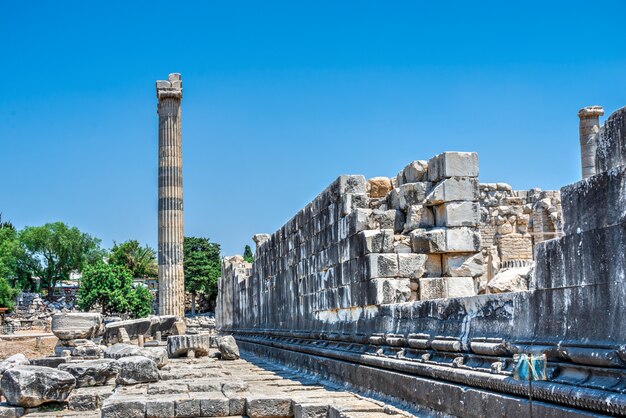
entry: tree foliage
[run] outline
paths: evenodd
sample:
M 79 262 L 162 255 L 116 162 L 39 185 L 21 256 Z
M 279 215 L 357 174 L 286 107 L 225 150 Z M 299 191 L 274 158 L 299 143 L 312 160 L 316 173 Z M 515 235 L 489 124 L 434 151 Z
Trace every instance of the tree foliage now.
M 221 274 L 220 244 L 209 242 L 209 238 L 195 237 L 184 237 L 184 265 L 185 287 L 188 292 L 194 293 L 204 293 L 210 298 L 214 298 L 217 294 L 217 281 Z
M 254 258 L 250 245 L 246 245 L 244 250 L 243 257 L 245 262 L 252 263 L 254 262 Z
M 137 240 L 130 240 L 120 244 L 114 243 L 109 256 L 109 263 L 126 267 L 134 278 L 157 277 L 158 273 L 156 254 L 155 250 L 147 245 L 142 247 Z
M 4 278 L 0 277 L 0 307 L 7 308 L 10 312 L 13 308 L 14 304 L 14 300 L 18 293 L 18 290 L 11 287 L 8 281 Z
M 98 305 L 104 315 L 115 314 L 130 313 L 133 318 L 146 316 L 151 312 L 152 294 L 143 285 L 133 289 L 133 279 L 130 272 L 123 266 L 98 261 L 85 268 L 78 295 L 78 305 L 81 310 L 89 310 Z
M 41 281 L 41 287 L 48 290 L 48 299 L 52 298 L 53 289 L 60 280 L 69 280 L 71 272 L 81 272 L 86 265 L 102 258 L 104 252 L 99 248 L 100 240 L 80 231 L 75 227 L 70 227 L 60 221 L 35 227 L 25 227 L 18 235 L 26 255 L 24 268 L 30 276 L 38 277 Z
M 7 222 L 2 222 L 0 218 L 0 279 L 5 279 L 9 282 L 15 283 L 17 280 L 19 268 L 19 264 L 23 254 L 18 238 L 17 232 L 11 224 Z

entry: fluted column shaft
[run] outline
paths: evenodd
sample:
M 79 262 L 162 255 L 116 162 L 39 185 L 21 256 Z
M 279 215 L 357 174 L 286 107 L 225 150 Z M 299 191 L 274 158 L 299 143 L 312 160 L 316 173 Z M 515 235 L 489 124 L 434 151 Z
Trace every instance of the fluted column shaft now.
M 159 160 L 158 209 L 158 261 L 159 291 L 159 314 L 184 316 L 184 286 L 183 253 L 184 226 L 183 217 L 182 158 L 181 113 L 182 85 L 179 74 L 170 74 L 168 81 L 157 81 L 157 89 L 159 124 Z

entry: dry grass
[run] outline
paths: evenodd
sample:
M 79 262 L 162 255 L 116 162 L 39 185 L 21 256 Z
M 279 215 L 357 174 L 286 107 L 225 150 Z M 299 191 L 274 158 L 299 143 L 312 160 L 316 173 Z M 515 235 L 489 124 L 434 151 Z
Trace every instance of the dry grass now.
M 57 338 L 53 336 L 43 337 L 40 340 L 38 348 L 36 338 L 32 338 L 21 340 L 17 340 L 13 341 L 9 340 L 0 340 L 0 361 L 15 354 L 20 353 L 24 354 L 28 358 L 37 358 L 52 355 L 57 341 Z

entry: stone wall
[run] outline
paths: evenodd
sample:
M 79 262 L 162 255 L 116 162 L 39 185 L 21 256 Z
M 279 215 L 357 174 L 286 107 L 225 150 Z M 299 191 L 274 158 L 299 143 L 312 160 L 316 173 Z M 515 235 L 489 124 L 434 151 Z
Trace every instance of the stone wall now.
M 622 201 L 626 200 L 626 168 L 618 160 L 603 172 L 556 192 L 514 191 L 502 184 L 479 186 L 475 153 L 444 153 L 430 160 L 411 163 L 395 179 L 342 176 L 276 233 L 254 237 L 257 244 L 256 260 L 249 272 L 239 259 L 224 260 L 216 318 L 219 331 L 233 333 L 244 349 L 290 363 L 304 364 L 319 373 L 413 402 L 456 415 L 455 404 L 443 401 L 458 395 L 463 402 L 476 402 L 471 411 L 502 410 L 503 401 L 518 405 L 530 396 L 546 410 L 540 416 L 587 416 L 585 411 L 626 415 L 626 344 L 626 310 L 622 301 L 626 298 L 626 236 Z M 547 356 L 548 381 L 523 382 L 513 379 L 513 355 L 524 353 Z M 499 287 L 497 292 L 530 288 L 526 291 L 475 295 L 490 268 L 494 279 L 519 285 Z M 626 132 L 615 124 L 601 131 L 623 143 Z M 516 269 L 531 269 L 531 250 L 534 246 L 536 273 L 522 277 Z M 352 365 L 369 372 L 366 381 L 353 374 Z M 506 409 L 505 416 L 528 416 L 527 412 Z M 420 397 L 405 388 L 419 385 L 425 395 Z M 393 383 L 398 373 L 410 380 L 399 386 Z

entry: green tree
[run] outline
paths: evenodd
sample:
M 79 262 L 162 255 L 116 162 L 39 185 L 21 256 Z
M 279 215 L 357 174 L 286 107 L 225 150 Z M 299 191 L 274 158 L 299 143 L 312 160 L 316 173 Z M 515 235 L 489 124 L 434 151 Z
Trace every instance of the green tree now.
M 246 245 L 244 250 L 243 257 L 245 262 L 252 263 L 254 262 L 254 258 L 250 245 Z
M 67 280 L 72 272 L 81 272 L 86 265 L 102 258 L 104 252 L 99 248 L 100 240 L 80 231 L 75 227 L 70 227 L 61 222 L 55 222 L 36 227 L 27 227 L 18 233 L 18 237 L 26 254 L 24 269 L 31 276 L 39 277 L 41 283 L 41 287 L 47 290 L 48 299 L 52 299 L 54 288 L 59 280 Z
M 129 270 L 134 278 L 142 278 L 151 277 L 153 278 L 158 276 L 158 268 L 155 250 L 147 245 L 142 247 L 137 240 L 130 240 L 120 244 L 114 243 L 109 256 L 109 263 L 112 264 L 124 266 Z
M 217 292 L 217 281 L 221 274 L 220 244 L 209 242 L 209 238 L 195 237 L 184 237 L 184 265 L 185 289 L 192 294 L 192 313 L 195 314 L 195 301 L 197 293 L 204 293 L 211 300 L 215 299 Z
M 0 217 L 0 278 L 13 282 L 14 286 L 17 279 L 19 262 L 21 251 L 20 245 L 15 228 L 9 222 L 2 222 Z
M 103 261 L 98 261 L 84 269 L 83 276 L 78 294 L 78 307 L 82 310 L 87 311 L 98 305 L 104 315 L 130 313 L 133 318 L 146 316 L 151 312 L 152 294 L 143 285 L 133 289 L 133 280 L 131 274 L 124 266 L 108 264 Z
M 9 284 L 7 280 L 1 277 L 0 278 L 0 307 L 4 308 L 8 308 L 9 312 L 13 309 L 14 303 L 15 298 L 19 292 L 18 290 L 12 288 Z

